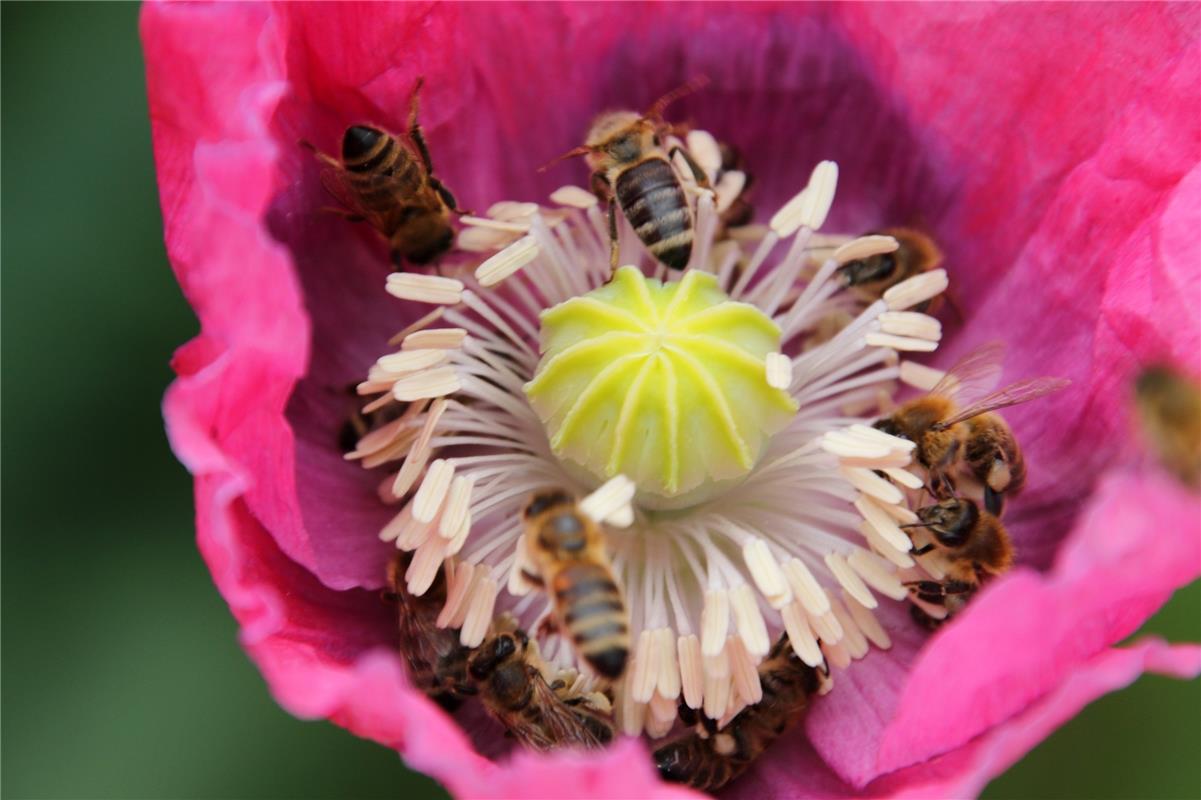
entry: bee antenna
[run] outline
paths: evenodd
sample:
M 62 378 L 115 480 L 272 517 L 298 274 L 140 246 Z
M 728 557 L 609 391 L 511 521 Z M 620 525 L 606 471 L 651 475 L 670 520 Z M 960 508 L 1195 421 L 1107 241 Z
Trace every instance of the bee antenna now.
M 687 83 L 672 90 L 660 97 L 648 110 L 644 116 L 653 119 L 660 119 L 663 113 L 670 104 L 707 86 L 710 82 L 708 75 L 700 74 L 690 79 Z
M 581 145 L 570 150 L 540 166 L 537 170 L 540 173 L 545 171 L 558 162 L 582 155 L 585 155 L 591 152 L 591 148 Z
M 903 524 L 896 526 L 902 529 L 911 528 L 920 528 L 929 527 L 924 523 L 914 523 L 910 524 Z

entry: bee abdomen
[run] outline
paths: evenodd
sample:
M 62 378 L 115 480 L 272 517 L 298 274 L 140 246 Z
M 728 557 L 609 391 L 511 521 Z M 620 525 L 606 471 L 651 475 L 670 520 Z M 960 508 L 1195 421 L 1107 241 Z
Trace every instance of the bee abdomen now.
M 577 564 L 563 571 L 554 582 L 555 595 L 563 610 L 563 623 L 579 655 L 600 674 L 614 680 L 624 671 L 629 649 L 629 633 L 625 610 L 618 588 L 607 570 L 596 564 Z
M 618 175 L 615 184 L 616 195 L 620 206 L 641 240 L 655 257 L 671 268 L 682 269 L 690 259 L 693 238 L 692 217 L 683 189 L 670 162 L 661 158 L 651 158 L 636 165 Z
M 400 146 L 395 138 L 377 129 L 355 127 L 347 130 L 343 145 L 343 156 L 346 169 L 354 173 L 366 173 L 377 171 L 395 160 Z M 352 136 L 353 131 L 362 131 L 359 137 Z

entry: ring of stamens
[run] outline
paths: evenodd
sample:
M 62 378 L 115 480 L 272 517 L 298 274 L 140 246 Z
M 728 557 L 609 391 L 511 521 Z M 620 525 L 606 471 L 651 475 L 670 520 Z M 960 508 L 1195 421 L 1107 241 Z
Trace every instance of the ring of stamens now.
M 889 634 L 873 613 L 881 596 L 901 601 L 908 595 L 903 581 L 940 572 L 936 557 L 913 555 L 910 538 L 899 526 L 917 520 L 911 509 L 924 482 L 911 463 L 913 444 L 870 428 L 870 420 L 891 410 L 901 384 L 927 390 L 940 374 L 901 357 L 935 349 L 942 334 L 937 319 L 907 310 L 945 290 L 946 273 L 938 269 L 903 282 L 866 307 L 834 278 L 840 264 L 896 248 L 890 237 L 839 238 L 832 250 L 818 233 L 833 200 L 838 171 L 831 161 L 820 163 L 806 188 L 774 215 L 769 226 L 734 231 L 726 242 L 712 240 L 718 227 L 713 197 L 702 193 L 697 200 L 697 235 L 690 269 L 707 273 L 733 300 L 757 306 L 780 330 L 780 350 L 763 358 L 764 382 L 788 394 L 800 410 L 766 442 L 762 455 L 739 484 L 671 514 L 651 514 L 631 501 L 636 487 L 617 477 L 583 501 L 586 511 L 607 522 L 613 570 L 625 594 L 635 646 L 614 706 L 624 731 L 662 737 L 672 728 L 679 700 L 723 723 L 762 695 L 756 666 L 783 631 L 804 663 L 843 668 L 873 647 L 889 648 Z M 380 486 L 381 501 L 402 505 L 379 536 L 414 554 L 405 578 L 412 594 L 424 593 L 441 567 L 448 572 L 448 596 L 438 624 L 459 630 L 463 645 L 478 646 L 496 613 L 511 611 L 530 632 L 551 612 L 548 599 L 521 577 L 528 565 L 518 507 L 534 489 L 560 485 L 584 495 L 595 487 L 557 460 L 539 417 L 521 391 L 539 365 L 539 313 L 595 289 L 610 279 L 606 220 L 589 192 L 566 186 L 551 195 L 552 209 L 532 204 L 499 203 L 462 233 L 465 248 L 491 254 L 472 273 L 453 278 L 409 274 L 390 277 L 386 289 L 395 296 L 431 304 L 436 308 L 393 339 L 400 349 L 379 359 L 358 391 L 376 397 L 368 411 L 408 403 L 396 419 L 367 434 L 348 458 L 395 468 Z M 621 238 L 623 259 L 661 281 L 667 271 L 641 255 L 627 225 Z M 541 643 L 547 662 L 580 668 L 568 642 L 553 634 Z M 833 313 L 848 321 L 825 339 L 815 333 Z

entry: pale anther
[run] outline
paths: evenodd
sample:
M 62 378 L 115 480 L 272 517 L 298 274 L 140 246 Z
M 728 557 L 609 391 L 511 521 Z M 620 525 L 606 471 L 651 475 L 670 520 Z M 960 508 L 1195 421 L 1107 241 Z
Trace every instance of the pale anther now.
M 831 257 L 836 262 L 841 264 L 895 251 L 899 245 L 896 239 L 890 236 L 880 235 L 869 235 L 859 237 L 837 247 Z
M 526 236 L 484 261 L 475 271 L 475 277 L 482 287 L 489 287 L 501 282 L 531 262 L 539 255 L 540 247 L 534 236 Z
M 907 279 L 885 291 L 883 299 L 890 310 L 904 310 L 924 302 L 942 293 L 948 286 L 947 272 L 943 269 L 935 269 Z
M 388 293 L 401 299 L 444 305 L 453 305 L 459 303 L 464 286 L 460 280 L 436 276 L 405 272 L 388 275 L 386 286 Z

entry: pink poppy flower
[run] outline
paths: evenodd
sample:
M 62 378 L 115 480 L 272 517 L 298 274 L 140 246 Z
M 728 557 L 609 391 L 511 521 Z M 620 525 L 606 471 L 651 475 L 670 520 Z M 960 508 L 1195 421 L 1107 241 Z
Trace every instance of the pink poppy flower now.
M 644 108 L 660 93 L 702 73 L 712 85 L 680 104 L 680 115 L 740 146 L 754 175 L 756 207 L 774 211 L 803 186 L 821 158 L 838 162 L 837 194 L 826 228 L 856 233 L 891 223 L 919 224 L 933 232 L 944 252 L 962 322 L 950 322 L 933 365 L 945 367 L 983 341 L 1008 340 L 1007 377 L 1058 375 L 1073 380 L 1067 393 L 1007 412 L 1030 465 L 1027 489 L 1006 511 L 1018 564 L 933 637 L 913 625 L 901 604 L 882 600 L 874 616 L 891 644 L 835 671 L 835 687 L 727 793 L 739 797 L 964 796 L 975 793 L 1089 701 L 1150 671 L 1183 677 L 1201 673 L 1201 647 L 1148 641 L 1116 647 L 1179 587 L 1201 575 L 1198 498 L 1146 463 L 1130 433 L 1129 385 L 1140 364 L 1165 357 L 1201 374 L 1201 334 L 1192 305 L 1201 290 L 1201 249 L 1195 236 L 1201 204 L 1201 128 L 1194 101 L 1201 70 L 1201 8 L 1175 5 L 1035 6 L 649 6 L 618 26 L 611 7 L 568 5 L 147 5 L 142 20 L 154 141 L 169 258 L 202 328 L 177 354 L 164 412 L 173 448 L 195 477 L 198 544 L 242 631 L 242 641 L 282 706 L 302 717 L 323 717 L 388 746 L 462 797 L 684 797 L 692 792 L 661 782 L 641 740 L 625 740 L 600 753 L 511 754 L 499 758 L 408 683 L 396 654 L 395 616 L 378 598 L 394 546 L 376 535 L 397 512 L 378 499 L 378 476 L 344 460 L 335 435 L 349 408 L 341 387 L 362 379 L 390 336 L 427 309 L 386 296 L 387 248 L 370 230 L 318 211 L 327 202 L 303 138 L 331 151 L 346 125 L 365 119 L 401 131 L 414 80 L 425 75 L 422 117 L 438 174 L 469 209 L 511 199 L 539 202 L 577 171 L 535 169 L 578 142 L 595 111 L 612 106 Z

